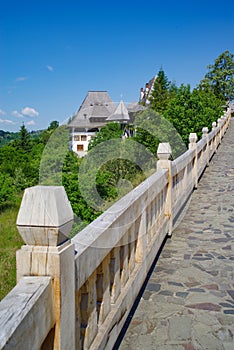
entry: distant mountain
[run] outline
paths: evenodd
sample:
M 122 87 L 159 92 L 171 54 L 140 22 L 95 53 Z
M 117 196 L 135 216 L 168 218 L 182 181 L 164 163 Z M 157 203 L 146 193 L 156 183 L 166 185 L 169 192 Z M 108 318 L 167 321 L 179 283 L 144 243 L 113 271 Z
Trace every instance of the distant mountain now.
M 19 139 L 20 132 L 11 132 L 0 130 L 0 147 L 4 146 L 4 145 L 8 144 L 12 141 Z M 31 131 L 30 134 L 32 138 L 36 138 L 40 136 L 43 131 L 44 130 L 40 130 L 36 131 Z

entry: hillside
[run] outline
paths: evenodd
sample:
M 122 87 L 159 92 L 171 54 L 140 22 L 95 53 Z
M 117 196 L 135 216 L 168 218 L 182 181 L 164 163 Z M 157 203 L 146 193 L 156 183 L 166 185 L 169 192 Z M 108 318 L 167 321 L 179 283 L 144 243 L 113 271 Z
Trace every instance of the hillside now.
M 11 132 L 0 130 L 0 147 L 1 147 L 7 144 L 13 140 L 19 139 L 19 132 Z
M 12 141 L 17 140 L 20 138 L 20 132 L 12 132 L 1 130 L 0 131 L 0 147 L 4 146 L 4 145 L 8 144 Z M 31 131 L 30 134 L 33 137 L 31 138 L 38 137 L 42 134 L 43 130 L 39 130 L 37 131 Z

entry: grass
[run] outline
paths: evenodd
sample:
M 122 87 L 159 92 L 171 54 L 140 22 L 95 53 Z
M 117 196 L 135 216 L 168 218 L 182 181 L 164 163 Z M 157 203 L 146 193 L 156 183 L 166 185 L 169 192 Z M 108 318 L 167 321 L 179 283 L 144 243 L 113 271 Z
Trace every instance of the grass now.
M 14 207 L 6 209 L 2 212 L 0 212 L 0 267 L 0 301 L 4 298 L 16 284 L 16 251 L 24 244 L 22 239 L 17 230 L 16 225 L 16 220 L 19 208 L 19 202 Z

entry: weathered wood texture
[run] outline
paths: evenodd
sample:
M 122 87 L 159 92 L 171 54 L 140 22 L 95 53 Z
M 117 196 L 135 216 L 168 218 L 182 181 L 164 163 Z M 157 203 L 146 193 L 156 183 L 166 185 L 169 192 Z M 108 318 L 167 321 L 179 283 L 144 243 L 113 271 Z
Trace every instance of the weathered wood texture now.
M 53 327 L 55 323 L 54 307 L 53 298 L 51 278 L 49 277 L 23 277 L 16 286 L 0 303 L 0 349 L 13 349 L 17 350 L 21 349 L 28 350 L 40 349 L 43 342 L 49 332 Z

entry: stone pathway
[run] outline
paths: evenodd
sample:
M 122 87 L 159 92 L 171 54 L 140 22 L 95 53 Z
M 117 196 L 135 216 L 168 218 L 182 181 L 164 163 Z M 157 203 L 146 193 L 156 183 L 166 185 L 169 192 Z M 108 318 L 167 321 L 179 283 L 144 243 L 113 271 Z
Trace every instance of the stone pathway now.
M 172 238 L 167 240 L 162 252 L 144 291 L 139 304 L 125 335 L 119 347 L 120 350 L 207 350 L 234 350 L 234 344 L 234 140 L 234 119 L 231 124 L 217 152 L 199 183 L 198 189 L 194 192 L 188 209 L 182 221 L 173 232 Z

